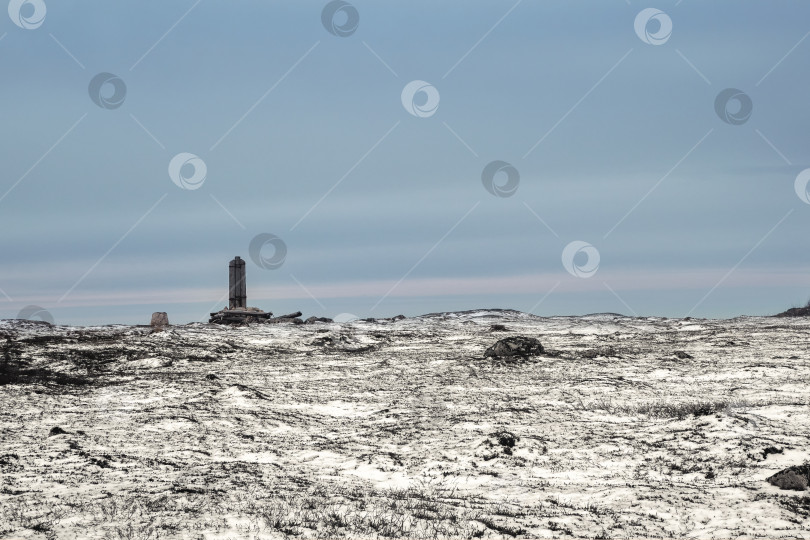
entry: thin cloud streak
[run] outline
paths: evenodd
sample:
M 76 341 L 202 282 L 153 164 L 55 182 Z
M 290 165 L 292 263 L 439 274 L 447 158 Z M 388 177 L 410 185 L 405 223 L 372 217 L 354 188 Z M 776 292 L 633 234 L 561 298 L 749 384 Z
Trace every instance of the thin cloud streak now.
M 606 292 L 604 282 L 609 282 L 612 290 L 617 292 L 650 291 L 702 290 L 715 283 L 727 272 L 728 268 L 712 268 L 699 271 L 690 270 L 661 272 L 637 271 L 598 272 L 599 279 L 579 279 L 566 276 L 561 280 L 561 273 L 546 273 L 484 277 L 411 278 L 400 283 L 391 297 L 447 296 L 493 294 L 547 294 L 551 288 L 555 294 L 585 292 Z M 351 281 L 308 284 L 306 293 L 293 279 L 282 284 L 264 285 L 255 283 L 261 278 L 255 278 L 248 286 L 248 303 L 252 305 L 271 303 L 275 300 L 310 300 L 312 295 L 322 299 L 379 297 L 396 284 L 397 280 Z M 223 294 L 224 287 L 205 287 L 134 289 L 130 291 L 79 291 L 59 305 L 65 307 L 158 304 L 166 305 L 205 302 L 213 302 Z M 777 269 L 739 270 L 724 281 L 724 287 L 810 287 L 810 275 L 802 272 L 785 272 Z M 55 302 L 55 297 L 40 294 L 17 299 L 22 302 L 46 305 Z

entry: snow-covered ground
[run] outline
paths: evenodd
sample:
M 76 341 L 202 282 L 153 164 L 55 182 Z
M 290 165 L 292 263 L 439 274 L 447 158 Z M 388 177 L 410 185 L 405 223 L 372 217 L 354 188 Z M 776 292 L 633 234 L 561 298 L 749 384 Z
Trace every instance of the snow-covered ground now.
M 810 319 L 740 318 L 726 321 L 623 317 L 616 315 L 541 318 L 509 311 L 477 311 L 390 321 L 232 327 L 192 324 L 154 333 L 144 326 L 54 327 L 19 321 L 0 321 L 0 357 L 7 384 L 0 386 L 0 538 L 125 538 L 422 537 L 781 537 L 806 538 L 810 527 L 810 492 L 782 491 L 765 481 L 773 472 L 810 460 Z M 524 360 L 483 359 L 482 352 L 500 338 L 517 335 L 540 338 L 547 354 Z

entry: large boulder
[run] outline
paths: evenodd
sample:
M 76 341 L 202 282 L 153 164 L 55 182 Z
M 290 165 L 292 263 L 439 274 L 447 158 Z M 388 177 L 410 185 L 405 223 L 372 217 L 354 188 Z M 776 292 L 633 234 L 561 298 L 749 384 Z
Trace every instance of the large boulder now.
M 153 312 L 151 319 L 151 326 L 157 328 L 161 328 L 169 325 L 168 316 L 166 312 Z
M 769 483 L 784 490 L 805 491 L 810 483 L 810 464 L 805 464 L 789 467 L 776 473 L 766 479 Z
M 509 357 L 520 357 L 525 358 L 531 356 L 537 356 L 543 353 L 544 349 L 540 341 L 535 338 L 520 336 L 514 336 L 499 340 L 493 345 L 486 349 L 484 356 L 487 358 L 492 357 L 496 358 Z

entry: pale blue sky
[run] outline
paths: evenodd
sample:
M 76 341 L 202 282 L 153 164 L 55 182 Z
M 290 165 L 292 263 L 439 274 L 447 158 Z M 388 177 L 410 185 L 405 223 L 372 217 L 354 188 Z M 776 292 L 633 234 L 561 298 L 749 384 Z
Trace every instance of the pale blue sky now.
M 201 320 L 225 303 L 228 261 L 237 254 L 248 260 L 248 303 L 278 313 L 300 310 L 309 315 L 385 316 L 488 307 L 512 308 L 544 315 L 608 311 L 643 315 L 723 317 L 777 312 L 810 298 L 810 253 L 806 248 L 810 209 L 793 188 L 798 173 L 809 166 L 810 4 L 798 1 L 544 1 L 350 2 L 360 16 L 357 31 L 343 38 L 329 33 L 320 19 L 327 2 L 186 0 L 129 2 L 46 1 L 47 14 L 38 28 L 20 29 L 9 16 L 0 20 L 2 168 L 0 187 L 0 318 L 14 318 L 25 305 L 40 305 L 60 324 L 145 323 L 153 311 L 167 311 L 173 323 Z M 715 97 L 727 87 L 742 90 L 754 104 L 750 119 L 741 125 L 725 124 L 715 112 Z M 181 152 L 196 154 L 208 167 L 200 189 L 184 190 L 170 180 L 168 163 Z M 263 232 L 277 235 L 287 245 L 287 257 L 278 269 L 263 269 L 250 260 L 249 241 Z M 512 197 L 496 197 L 483 187 L 481 174 L 487 164 L 500 159 L 517 169 L 521 181 Z M 441 98 L 434 114 L 413 117 L 402 105 L 402 89 L 414 79 L 432 84 Z M 97 106 L 87 93 L 91 79 L 107 71 L 126 83 L 124 104 L 111 110 Z M 561 257 L 566 244 L 585 241 L 599 251 L 599 268 L 587 279 L 567 272 Z M 672 21 L 672 34 L 659 45 L 647 44 L 633 29 L 637 14 L 653 6 Z M 35 18 L 35 4 L 22 5 L 23 17 Z M 659 25 L 654 19 L 644 28 L 655 36 Z

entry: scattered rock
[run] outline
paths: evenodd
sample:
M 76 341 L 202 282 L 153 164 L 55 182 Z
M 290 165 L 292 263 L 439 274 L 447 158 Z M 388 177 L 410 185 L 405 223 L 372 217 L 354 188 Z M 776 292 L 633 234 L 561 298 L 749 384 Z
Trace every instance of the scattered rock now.
M 335 341 L 334 337 L 328 336 L 317 338 L 311 342 L 311 345 L 318 346 L 330 346 L 334 345 Z
M 91 463 L 101 468 L 111 468 L 111 466 L 108 460 L 103 458 L 98 458 L 90 456 L 89 458 L 88 458 Z
M 677 358 L 682 359 L 693 359 L 694 357 L 684 351 L 677 350 L 679 351 L 674 351 L 673 353 Z
M 763 448 L 762 455 L 763 459 L 767 459 L 767 456 L 773 454 L 782 454 L 784 450 L 773 446 L 771 446 L 764 449 Z
M 391 321 L 397 321 L 406 319 L 406 317 L 404 315 L 400 314 L 396 316 L 390 318 Z
M 505 357 L 523 357 L 536 356 L 542 354 L 544 350 L 540 341 L 535 338 L 520 336 L 514 336 L 500 340 L 486 350 L 483 357 L 487 358 L 492 357 L 496 358 Z
M 205 378 L 208 380 L 215 380 L 219 379 L 219 377 L 212 373 L 210 373 L 205 376 Z
M 55 436 L 69 433 L 58 426 L 54 426 L 49 432 L 49 433 L 48 437 Z
M 152 315 L 150 325 L 156 328 L 161 328 L 169 326 L 168 316 L 166 312 L 154 312 Z
M 344 347 L 353 345 L 355 342 L 346 335 L 339 335 L 333 336 L 327 335 L 314 339 L 311 344 L 317 346 L 333 346 Z
M 15 464 L 19 461 L 19 455 L 11 453 L 9 454 L 0 455 L 0 466 L 9 466 Z
M 499 457 L 503 454 L 513 456 L 513 450 L 520 438 L 509 431 L 501 430 L 490 434 L 487 438 L 481 445 L 482 448 L 475 454 L 486 462 Z
M 318 317 L 312 316 L 310 317 L 304 321 L 304 324 L 311 324 L 320 322 L 325 323 L 329 323 L 333 322 L 333 319 L 324 317 Z
M 298 311 L 293 313 L 292 313 L 275 317 L 277 319 L 293 319 L 301 317 L 302 313 L 302 312 Z
M 515 444 L 520 438 L 510 432 L 506 431 L 501 431 L 491 434 L 496 440 L 498 444 L 505 448 L 514 448 Z
M 501 324 L 494 324 L 490 326 L 489 331 L 492 332 L 496 332 L 507 331 L 507 329 L 505 325 Z
M 766 479 L 769 483 L 783 490 L 805 491 L 810 483 L 810 463 L 802 465 L 792 466 L 787 468 L 771 476 Z

